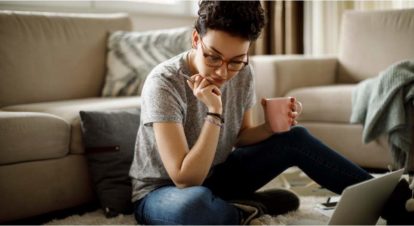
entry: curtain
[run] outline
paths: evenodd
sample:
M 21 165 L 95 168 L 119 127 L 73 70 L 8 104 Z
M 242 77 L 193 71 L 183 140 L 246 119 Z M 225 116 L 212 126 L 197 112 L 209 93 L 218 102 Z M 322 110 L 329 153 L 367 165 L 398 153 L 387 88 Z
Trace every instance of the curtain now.
M 401 0 L 379 1 L 350 1 L 305 1 L 304 6 L 304 19 L 305 23 L 304 30 L 304 53 L 308 55 L 312 55 L 316 56 L 321 55 L 336 55 L 338 51 L 340 29 L 341 25 L 341 20 L 343 12 L 347 10 L 384 10 L 389 9 L 414 8 L 414 1 Z
M 253 55 L 280 54 L 303 54 L 303 1 L 261 1 L 263 8 L 265 9 L 267 22 L 260 37 L 253 43 L 249 53 Z

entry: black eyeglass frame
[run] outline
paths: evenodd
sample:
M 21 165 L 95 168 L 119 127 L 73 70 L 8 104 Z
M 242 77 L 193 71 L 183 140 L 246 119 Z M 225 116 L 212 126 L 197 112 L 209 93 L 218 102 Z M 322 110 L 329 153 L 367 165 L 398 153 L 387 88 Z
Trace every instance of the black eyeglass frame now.
M 228 71 L 240 71 L 246 67 L 249 63 L 249 56 L 247 53 L 247 61 L 239 61 L 231 60 L 233 59 L 227 60 L 223 59 L 223 57 L 217 54 L 218 55 L 214 55 L 206 53 L 205 53 L 204 49 L 208 49 L 205 45 L 200 36 L 199 36 L 202 49 L 203 55 L 205 59 L 204 63 L 208 66 L 210 67 L 217 68 L 221 67 L 225 62 L 227 66 L 226 67 Z M 208 57 L 213 57 L 220 58 L 220 64 L 214 65 L 208 63 L 206 59 Z M 236 70 L 229 68 L 229 66 L 232 62 L 235 63 L 242 63 L 244 64 L 241 68 Z

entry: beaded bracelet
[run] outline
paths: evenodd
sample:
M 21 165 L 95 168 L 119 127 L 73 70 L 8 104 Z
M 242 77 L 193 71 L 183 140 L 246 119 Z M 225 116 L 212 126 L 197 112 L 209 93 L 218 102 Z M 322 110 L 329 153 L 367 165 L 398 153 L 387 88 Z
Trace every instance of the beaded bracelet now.
M 219 123 L 212 119 L 208 118 L 208 116 L 206 117 L 205 118 L 206 121 L 215 125 L 221 128 L 223 127 L 223 124 L 221 123 Z
M 220 120 L 222 124 L 224 123 L 224 119 L 221 114 L 209 112 L 207 112 L 207 117 L 208 115 L 213 116 Z

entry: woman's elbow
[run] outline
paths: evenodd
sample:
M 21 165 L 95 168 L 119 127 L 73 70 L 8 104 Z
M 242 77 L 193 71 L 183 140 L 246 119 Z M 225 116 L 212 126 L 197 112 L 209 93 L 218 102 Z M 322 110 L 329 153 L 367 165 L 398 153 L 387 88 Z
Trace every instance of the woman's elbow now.
M 248 144 L 244 142 L 242 141 L 244 140 L 238 139 L 234 145 L 235 148 L 239 148 L 245 146 L 249 145 Z
M 182 188 L 186 188 L 196 186 L 200 186 L 202 185 L 204 180 L 188 178 L 180 178 L 176 177 L 172 179 L 176 187 L 182 189 Z
M 177 188 L 181 189 L 188 188 L 193 186 L 195 185 L 186 184 L 178 183 L 174 183 Z

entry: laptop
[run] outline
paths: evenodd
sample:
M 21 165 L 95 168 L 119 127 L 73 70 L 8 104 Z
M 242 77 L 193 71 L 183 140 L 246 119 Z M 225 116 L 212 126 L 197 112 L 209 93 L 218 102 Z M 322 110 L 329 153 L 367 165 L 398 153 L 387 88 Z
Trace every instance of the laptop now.
M 348 187 L 344 190 L 338 203 L 335 209 L 328 210 L 326 216 L 332 214 L 328 223 L 328 225 L 375 225 L 379 219 L 381 211 L 385 203 L 398 183 L 405 169 L 401 169 L 396 171 L 395 171 Z

